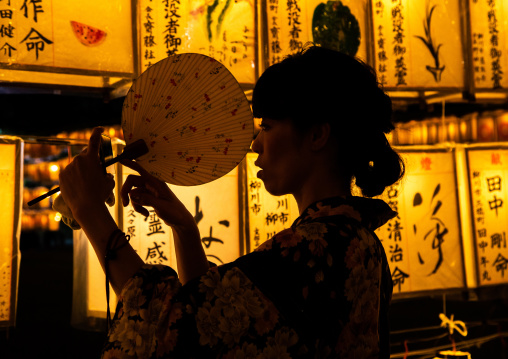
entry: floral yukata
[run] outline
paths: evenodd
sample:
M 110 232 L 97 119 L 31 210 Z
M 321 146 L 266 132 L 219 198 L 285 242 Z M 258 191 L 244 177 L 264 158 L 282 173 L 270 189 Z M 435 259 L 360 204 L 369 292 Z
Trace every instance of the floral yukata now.
M 384 201 L 355 197 L 334 197 L 310 205 L 290 228 L 282 231 L 250 253 L 231 263 L 212 268 L 204 275 L 182 285 L 173 269 L 165 266 L 145 265 L 126 283 L 120 296 L 114 320 L 103 353 L 103 358 L 291 358 L 298 357 L 321 358 L 389 358 L 388 325 L 388 308 L 392 292 L 391 274 L 381 242 L 372 231 L 396 215 Z

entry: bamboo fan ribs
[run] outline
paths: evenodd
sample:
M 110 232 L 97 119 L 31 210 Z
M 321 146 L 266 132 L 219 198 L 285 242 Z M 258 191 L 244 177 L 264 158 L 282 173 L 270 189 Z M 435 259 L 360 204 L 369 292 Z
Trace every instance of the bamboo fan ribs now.
M 154 176 L 168 183 L 185 186 L 204 184 L 225 175 L 238 165 L 249 150 L 253 136 L 253 116 L 247 99 L 239 84 L 226 67 L 214 59 L 204 55 L 192 53 L 186 53 L 171 56 L 148 68 L 133 84 L 126 97 L 122 114 L 122 128 L 127 145 L 142 138 L 149 148 L 149 153 L 137 159 L 138 163 Z

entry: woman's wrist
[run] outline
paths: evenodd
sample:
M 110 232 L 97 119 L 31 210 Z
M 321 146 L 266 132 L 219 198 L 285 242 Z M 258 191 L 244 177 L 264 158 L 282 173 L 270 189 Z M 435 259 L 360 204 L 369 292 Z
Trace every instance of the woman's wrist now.
M 73 218 L 79 223 L 82 228 L 86 230 L 87 227 L 97 224 L 98 219 L 107 221 L 113 223 L 108 223 L 110 228 L 107 228 L 112 232 L 116 228 L 117 228 L 116 224 L 112 218 L 110 213 L 105 203 L 94 203 L 96 204 L 83 205 L 77 208 L 72 210 Z M 108 217 L 112 219 L 108 221 Z

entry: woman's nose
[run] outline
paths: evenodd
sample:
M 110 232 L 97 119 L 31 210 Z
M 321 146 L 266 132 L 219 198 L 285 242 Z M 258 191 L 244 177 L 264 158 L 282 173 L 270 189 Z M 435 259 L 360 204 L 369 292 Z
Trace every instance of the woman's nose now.
M 254 140 L 251 145 L 251 150 L 254 152 L 259 154 L 262 150 L 261 138 L 263 131 L 260 131 Z

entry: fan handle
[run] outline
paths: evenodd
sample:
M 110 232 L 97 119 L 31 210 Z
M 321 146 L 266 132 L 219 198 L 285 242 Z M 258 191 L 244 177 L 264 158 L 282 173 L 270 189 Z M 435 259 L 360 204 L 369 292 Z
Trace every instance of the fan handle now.
M 147 145 L 143 139 L 140 139 L 126 146 L 121 154 L 111 159 L 104 162 L 104 168 L 114 164 L 123 159 L 134 159 L 139 157 L 149 152 Z M 28 206 L 31 206 L 52 195 L 60 191 L 60 187 L 57 187 L 28 202 Z

